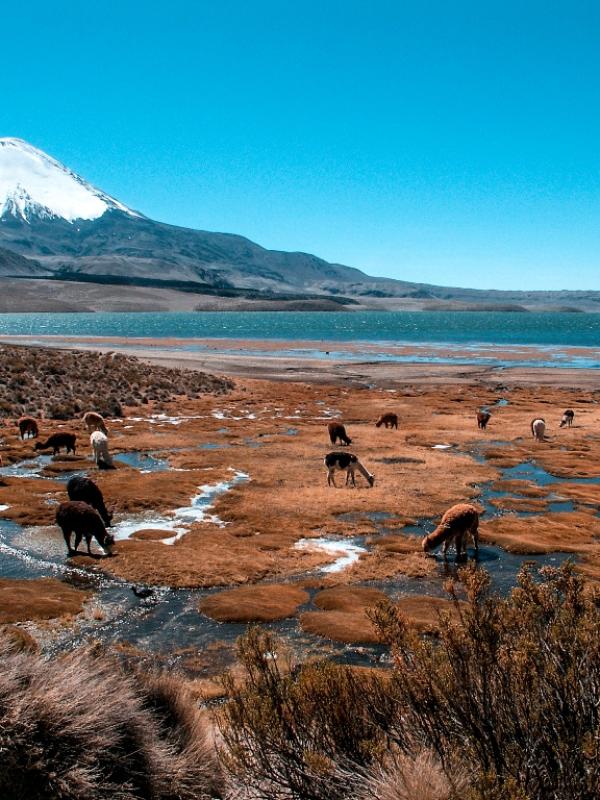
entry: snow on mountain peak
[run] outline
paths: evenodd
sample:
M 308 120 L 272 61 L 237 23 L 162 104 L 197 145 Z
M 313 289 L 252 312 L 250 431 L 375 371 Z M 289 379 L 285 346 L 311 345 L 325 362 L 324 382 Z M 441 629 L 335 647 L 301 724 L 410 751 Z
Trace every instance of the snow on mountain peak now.
M 91 220 L 99 218 L 109 209 L 116 209 L 136 217 L 140 215 L 88 183 L 59 162 L 23 140 L 16 138 L 0 138 L 0 218 L 8 214 L 28 222 L 33 218 L 61 218 L 71 222 L 77 219 Z

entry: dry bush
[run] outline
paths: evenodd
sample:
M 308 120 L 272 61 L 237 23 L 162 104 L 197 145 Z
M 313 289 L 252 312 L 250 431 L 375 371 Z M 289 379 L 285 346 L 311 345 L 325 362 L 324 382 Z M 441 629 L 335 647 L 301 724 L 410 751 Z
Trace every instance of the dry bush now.
M 135 674 L 125 675 L 111 659 L 88 652 L 80 652 L 52 660 L 28 653 L 16 653 L 9 648 L 3 652 L 0 676 L 0 750 L 2 754 L 0 773 L 0 797 L 7 800 L 188 800 L 214 797 L 214 783 L 217 773 L 214 757 L 207 743 L 198 713 L 175 679 L 141 678 Z
M 378 608 L 373 617 L 392 646 L 395 657 L 393 678 L 385 687 L 385 703 L 393 696 L 398 708 L 394 724 L 385 730 L 402 752 L 409 748 L 415 736 L 434 751 L 451 783 L 459 762 L 472 774 L 470 797 L 488 800 L 591 800 L 598 797 L 600 776 L 600 613 L 594 598 L 585 595 L 582 578 L 568 564 L 560 569 L 545 568 L 540 571 L 541 582 L 526 568 L 520 573 L 519 584 L 507 599 L 491 596 L 487 574 L 473 568 L 464 569 L 461 576 L 467 588 L 468 606 L 457 608 L 459 620 L 446 617 L 438 643 L 418 639 L 392 605 Z
M 253 631 L 242 641 L 240 655 L 248 676 L 246 687 L 227 686 L 232 699 L 223 710 L 220 723 L 224 742 L 223 760 L 236 786 L 231 798 L 318 800 L 346 800 L 369 797 L 392 800 L 596 800 L 600 783 L 600 607 L 598 597 L 585 593 L 583 581 L 568 564 L 559 569 L 543 568 L 538 576 L 524 568 L 518 585 L 507 599 L 491 595 L 487 573 L 470 567 L 462 572 L 468 603 L 459 603 L 452 586 L 448 587 L 454 600 L 453 614 L 441 613 L 438 639 L 420 637 L 393 604 L 382 604 L 370 613 L 395 656 L 392 674 L 371 679 L 334 664 L 314 663 L 285 674 L 269 654 L 276 648 L 270 636 Z
M 357 673 L 345 667 L 329 662 L 310 663 L 286 673 L 279 669 L 275 643 L 270 635 L 256 629 L 251 629 L 239 642 L 239 656 L 246 670 L 246 683 L 241 688 L 229 679 L 226 688 L 231 700 L 223 709 L 219 721 L 223 741 L 222 760 L 237 787 L 232 796 L 276 800 L 280 798 L 301 798 L 305 800 L 334 800 L 347 797 L 348 781 L 344 768 L 348 765 L 361 769 L 372 763 L 377 753 L 386 749 L 381 730 L 367 711 L 367 699 L 377 678 Z
M 72 351 L 47 348 L 1 345 L 0 350 L 0 413 L 4 416 L 18 417 L 27 414 L 62 420 L 71 419 L 85 410 L 93 409 L 106 417 L 122 417 L 124 405 L 136 406 L 149 401 L 169 401 L 181 396 L 194 397 L 206 392 L 223 393 L 229 391 L 233 385 L 231 381 L 193 370 L 174 369 L 147 364 L 133 357 L 115 353 L 104 354 L 85 351 Z
M 468 787 L 466 779 L 454 773 L 452 785 L 444 772 L 438 759 L 431 751 L 422 750 L 414 755 L 408 755 L 400 752 L 387 759 L 385 766 L 373 768 L 362 783 L 355 796 L 357 800 L 453 800 L 453 798 L 463 798 Z M 349 776 L 350 782 L 353 776 Z

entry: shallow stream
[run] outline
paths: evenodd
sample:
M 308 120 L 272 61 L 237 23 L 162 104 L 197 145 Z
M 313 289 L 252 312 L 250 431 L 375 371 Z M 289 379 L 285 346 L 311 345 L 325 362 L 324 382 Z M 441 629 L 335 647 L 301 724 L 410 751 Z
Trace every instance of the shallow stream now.
M 25 528 L 3 517 L 0 507 L 0 577 L 32 578 L 52 575 L 76 586 L 93 589 L 94 597 L 90 604 L 100 613 L 82 615 L 73 628 L 59 627 L 44 635 L 42 645 L 50 652 L 72 647 L 90 639 L 108 642 L 120 640 L 144 651 L 165 655 L 169 663 L 179 660 L 178 650 L 202 651 L 213 642 L 231 644 L 247 627 L 242 624 L 219 624 L 200 614 L 197 608 L 201 599 L 216 590 L 179 590 L 160 587 L 137 587 L 94 571 L 70 566 L 65 556 L 64 543 L 58 529 Z M 217 484 L 201 486 L 187 507 L 175 509 L 171 515 L 129 517 L 116 521 L 113 530 L 117 538 L 126 538 L 142 528 L 162 528 L 174 534 L 162 543 L 169 544 L 185 533 L 187 525 L 200 519 L 209 519 L 217 524 L 223 523 L 210 512 L 216 497 L 250 476 L 232 469 L 232 479 Z M 365 515 L 376 529 L 373 535 L 350 538 L 301 540 L 297 546 L 319 548 L 339 556 L 334 562 L 310 573 L 326 575 L 344 569 L 374 547 L 380 537 L 394 535 L 423 537 L 435 527 L 437 519 L 424 518 L 402 528 L 393 525 L 392 516 L 384 511 Z M 384 647 L 336 644 L 301 631 L 298 620 L 294 618 L 264 626 L 278 633 L 299 653 L 325 653 L 349 663 L 374 663 L 384 656 Z M 515 585 L 517 575 L 523 563 L 557 566 L 572 556 L 562 553 L 532 556 L 515 555 L 489 544 L 480 544 L 478 561 L 490 573 L 493 589 L 504 595 Z M 525 480 L 536 486 L 554 489 L 547 498 L 547 511 L 574 511 L 573 503 L 560 497 L 560 483 L 600 483 L 600 478 L 557 478 L 533 462 L 525 462 L 502 470 L 499 480 Z M 457 566 L 452 551 L 447 562 L 437 554 L 438 573 L 436 577 L 416 579 L 404 576 L 361 584 L 379 588 L 393 599 L 410 594 L 444 595 L 441 577 L 456 576 Z M 45 475 L 52 462 L 51 456 L 41 455 L 0 470 L 0 475 L 28 477 L 50 477 L 64 481 L 74 474 L 82 474 L 88 465 L 83 460 L 74 471 Z M 117 454 L 114 459 L 143 472 L 170 469 L 169 462 L 160 451 Z M 478 485 L 481 493 L 477 500 L 484 506 L 486 518 L 506 513 L 528 516 L 547 512 L 503 511 L 490 502 L 495 499 L 520 497 L 516 494 L 495 490 L 491 481 Z M 341 523 L 359 520 L 361 515 L 342 515 L 337 518 Z M 316 610 L 312 603 L 313 591 L 310 602 L 299 610 Z M 471 453 L 478 461 L 485 457 L 479 453 Z M 147 597 L 136 596 L 134 589 L 142 591 Z

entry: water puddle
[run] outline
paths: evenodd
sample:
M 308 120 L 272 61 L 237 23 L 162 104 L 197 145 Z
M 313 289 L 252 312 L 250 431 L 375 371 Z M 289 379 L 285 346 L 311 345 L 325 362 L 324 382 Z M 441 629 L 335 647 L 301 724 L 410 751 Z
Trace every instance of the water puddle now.
M 77 459 L 73 461 L 74 469 L 68 470 L 56 469 L 56 466 L 70 462 L 69 458 L 55 458 L 49 455 L 39 455 L 0 468 L 0 477 L 23 478 L 35 478 L 56 480 L 64 482 L 75 476 L 84 474 L 89 465 L 85 461 Z
M 320 568 L 320 571 L 326 573 L 333 573 L 341 571 L 350 566 L 358 560 L 361 554 L 366 553 L 367 549 L 361 545 L 357 544 L 360 539 L 340 540 L 321 538 L 315 538 L 313 539 L 302 539 L 297 542 L 295 546 L 298 549 L 321 550 L 329 554 L 338 555 L 338 557 L 335 561 Z
M 223 481 L 216 484 L 208 484 L 199 487 L 198 494 L 192 497 L 188 506 L 178 508 L 168 515 L 141 515 L 113 524 L 111 531 L 117 540 L 127 540 L 136 532 L 152 529 L 169 532 L 174 535 L 159 540 L 166 545 L 170 545 L 187 533 L 191 524 L 203 521 L 216 524 L 222 527 L 227 524 L 211 512 L 212 506 L 218 497 L 240 483 L 249 480 L 249 474 L 239 471 L 233 470 L 234 476 L 228 481 Z
M 575 476 L 567 477 L 554 476 L 536 462 L 528 461 L 504 470 L 504 474 L 507 479 L 529 480 L 535 483 L 539 486 L 548 486 L 553 484 L 559 486 L 561 483 L 574 484 L 572 483 L 593 485 L 600 484 L 600 476 L 586 477 L 579 477 Z
M 170 465 L 167 459 L 159 457 L 152 452 L 134 451 L 116 454 L 114 459 L 118 467 L 119 463 L 124 464 L 139 471 L 144 474 L 168 470 L 171 469 Z

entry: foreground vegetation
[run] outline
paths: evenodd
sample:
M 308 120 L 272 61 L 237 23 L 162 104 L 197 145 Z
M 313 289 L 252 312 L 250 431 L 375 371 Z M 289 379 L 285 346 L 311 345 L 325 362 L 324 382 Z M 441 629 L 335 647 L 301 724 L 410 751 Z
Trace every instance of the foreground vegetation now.
M 212 735 L 207 713 L 198 711 L 181 678 L 145 675 L 119 665 L 107 656 L 87 651 L 49 660 L 6 644 L 0 681 L 0 747 L 3 753 L 0 794 L 3 798 L 90 798 L 273 798 L 307 800 L 450 800 L 461 797 L 475 800 L 593 800 L 600 784 L 600 613 L 596 596 L 584 590 L 582 579 L 568 565 L 558 570 L 545 568 L 538 577 L 525 569 L 511 595 L 504 600 L 490 595 L 487 574 L 467 567 L 461 575 L 469 601 L 441 620 L 439 638 L 419 638 L 391 604 L 381 604 L 370 613 L 391 648 L 390 670 L 358 670 L 325 661 L 294 666 L 267 633 L 253 628 L 239 641 L 239 655 L 245 669 L 245 681 L 225 679 L 230 700 L 214 715 L 221 736 Z

